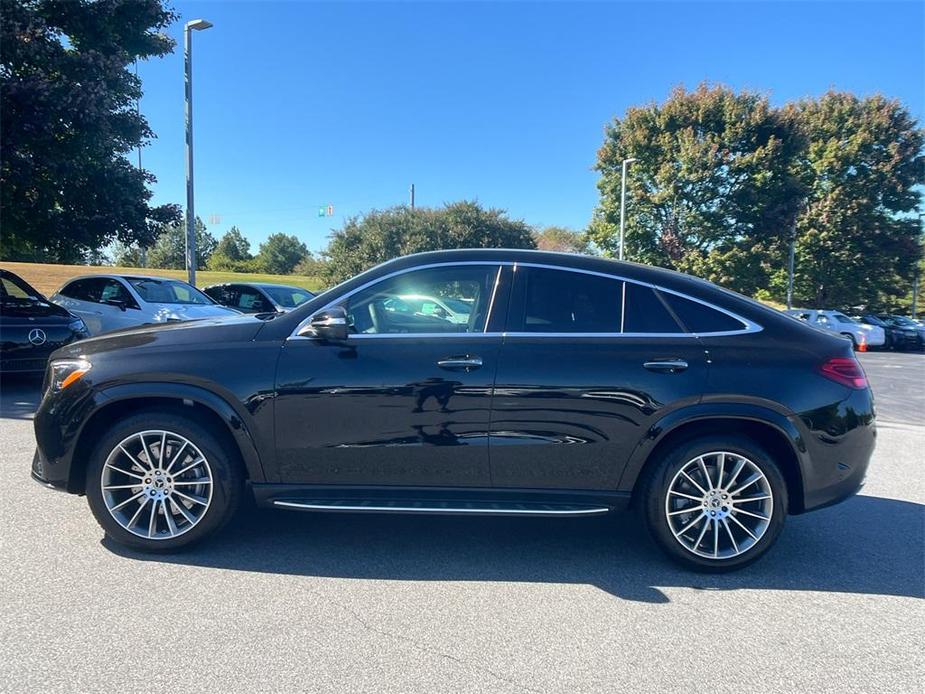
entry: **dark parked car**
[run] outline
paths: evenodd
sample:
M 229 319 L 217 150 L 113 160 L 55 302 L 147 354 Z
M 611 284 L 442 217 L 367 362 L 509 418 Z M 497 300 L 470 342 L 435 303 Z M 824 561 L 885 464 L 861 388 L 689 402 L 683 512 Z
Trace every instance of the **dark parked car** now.
M 46 368 L 49 355 L 59 347 L 88 336 L 87 329 L 82 320 L 62 308 L 51 303 L 39 292 L 21 278 L 8 270 L 0 269 L 0 372 L 42 373 Z
M 763 555 L 778 537 L 787 516 L 838 502 L 859 490 L 876 440 L 872 393 L 848 342 L 696 278 L 655 268 L 575 255 L 507 250 L 461 250 L 414 255 L 377 266 L 289 312 L 139 329 L 101 336 L 55 352 L 35 424 L 38 446 L 31 474 L 45 484 L 88 496 L 90 508 L 110 538 L 139 549 L 169 551 L 209 536 L 227 521 L 247 493 L 262 507 L 332 512 L 433 513 L 535 516 L 591 516 L 635 505 L 662 549 L 688 566 L 717 572 L 741 567 Z M 406 294 L 465 300 L 472 306 L 467 323 L 386 310 L 386 303 Z
M 883 329 L 886 337 L 884 348 L 896 350 L 913 349 L 919 349 L 923 346 L 918 330 L 915 326 L 901 325 L 872 314 L 866 314 L 859 317 L 862 322 L 878 326 Z
M 915 340 L 914 349 L 925 349 L 925 327 L 920 326 L 917 322 L 909 318 L 903 316 L 887 314 L 878 314 L 878 318 L 886 324 L 891 327 L 904 332 L 915 331 Z
M 202 291 L 218 303 L 224 306 L 233 308 L 246 313 L 287 312 L 313 298 L 314 294 L 302 288 L 276 284 L 254 283 L 227 283 L 207 287 Z

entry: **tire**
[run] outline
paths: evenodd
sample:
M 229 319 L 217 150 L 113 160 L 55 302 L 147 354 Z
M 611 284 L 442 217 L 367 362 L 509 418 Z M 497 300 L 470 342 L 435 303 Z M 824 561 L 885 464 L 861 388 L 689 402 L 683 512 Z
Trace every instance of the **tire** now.
M 857 351 L 859 347 L 857 340 L 852 333 L 841 333 L 842 336 L 847 338 L 851 341 L 853 350 Z
M 718 573 L 741 569 L 756 561 L 768 551 L 780 535 L 787 513 L 787 489 L 782 474 L 770 455 L 760 446 L 747 437 L 731 435 L 704 437 L 682 443 L 660 458 L 643 481 L 641 505 L 646 525 L 652 538 L 672 559 L 690 569 Z M 715 484 L 718 476 L 722 478 L 721 485 Z
M 237 457 L 208 427 L 193 419 L 174 412 L 157 410 L 139 413 L 117 422 L 102 437 L 95 448 L 88 463 L 85 489 L 90 509 L 108 537 L 125 546 L 148 552 L 172 552 L 191 545 L 215 533 L 230 520 L 240 505 L 243 492 L 243 473 Z M 161 446 L 166 457 L 161 461 Z

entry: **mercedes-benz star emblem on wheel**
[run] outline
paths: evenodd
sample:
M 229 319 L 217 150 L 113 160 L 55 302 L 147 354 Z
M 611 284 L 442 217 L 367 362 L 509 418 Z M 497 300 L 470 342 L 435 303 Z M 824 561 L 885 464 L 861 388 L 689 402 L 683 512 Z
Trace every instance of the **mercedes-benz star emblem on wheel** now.
M 47 341 L 47 337 L 44 331 L 38 328 L 34 328 L 29 332 L 28 337 L 30 343 L 36 346 L 42 345 Z

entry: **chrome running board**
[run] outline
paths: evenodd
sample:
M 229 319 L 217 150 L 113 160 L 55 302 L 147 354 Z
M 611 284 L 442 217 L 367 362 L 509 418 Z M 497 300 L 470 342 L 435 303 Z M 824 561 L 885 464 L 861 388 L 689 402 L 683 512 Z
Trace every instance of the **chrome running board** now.
M 611 509 L 605 506 L 593 505 L 503 502 L 431 501 L 404 500 L 400 501 L 372 500 L 351 500 L 303 499 L 280 500 L 272 500 L 273 506 L 297 510 L 329 512 L 349 512 L 456 515 L 461 514 L 486 515 L 575 516 L 598 515 L 608 513 Z

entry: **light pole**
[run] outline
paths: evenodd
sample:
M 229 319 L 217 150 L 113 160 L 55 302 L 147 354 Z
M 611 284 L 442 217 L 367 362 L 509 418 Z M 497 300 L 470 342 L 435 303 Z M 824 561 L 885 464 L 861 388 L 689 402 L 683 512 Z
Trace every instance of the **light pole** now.
M 192 30 L 200 31 L 213 27 L 212 23 L 202 19 L 196 19 L 186 23 L 184 30 L 185 90 L 186 161 L 186 189 L 187 195 L 186 218 L 186 262 L 189 283 L 195 287 L 196 259 L 195 215 L 194 208 L 193 166 L 193 114 L 192 91 Z
M 628 158 L 623 160 L 622 164 L 621 179 L 621 198 L 620 221 L 619 260 L 624 260 L 624 252 L 625 238 L 624 234 L 625 226 L 625 201 L 626 187 L 627 165 L 636 161 L 636 158 Z

